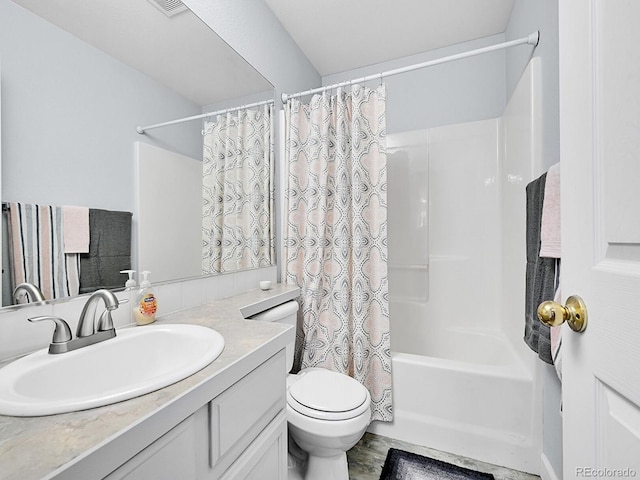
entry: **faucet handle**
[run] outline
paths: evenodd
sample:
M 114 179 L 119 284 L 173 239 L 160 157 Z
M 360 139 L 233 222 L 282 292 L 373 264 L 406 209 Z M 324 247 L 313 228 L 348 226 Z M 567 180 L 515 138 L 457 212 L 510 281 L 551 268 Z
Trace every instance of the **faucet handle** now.
M 40 316 L 29 318 L 28 317 L 28 321 L 33 322 L 38 322 L 47 320 L 51 320 L 55 323 L 55 327 L 53 335 L 52 343 L 62 343 L 70 341 L 72 338 L 71 330 L 67 322 L 63 319 L 58 317 L 44 315 L 46 316 Z

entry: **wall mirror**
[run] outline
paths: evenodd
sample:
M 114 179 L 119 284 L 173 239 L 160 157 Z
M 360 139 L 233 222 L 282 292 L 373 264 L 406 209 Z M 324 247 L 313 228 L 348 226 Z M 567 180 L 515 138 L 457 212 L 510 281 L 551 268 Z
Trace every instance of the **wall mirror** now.
M 181 3 L 156 0 L 0 0 L 0 45 L 2 102 L 1 145 L 2 201 L 52 205 L 76 205 L 105 210 L 132 212 L 132 268 L 155 271 L 155 265 L 139 265 L 139 224 L 150 220 L 139 218 L 139 178 L 156 178 L 164 183 L 161 192 L 147 192 L 146 201 L 155 204 L 150 195 L 159 195 L 157 211 L 180 203 L 181 186 L 170 169 L 154 164 L 145 171 L 137 162 L 140 150 L 155 150 L 198 161 L 203 159 L 203 125 L 201 121 L 187 122 L 138 134 L 135 128 L 263 100 L 273 95 L 273 86 Z M 184 259 L 202 254 L 199 240 L 192 248 L 177 246 L 158 253 L 180 265 Z M 3 306 L 11 304 L 9 269 L 6 242 L 3 242 Z M 170 270 L 151 276 L 152 282 L 175 280 L 202 274 L 196 271 Z M 156 238 L 171 237 L 175 232 L 161 231 Z M 168 3 L 178 11 L 166 11 Z M 6 229 L 6 213 L 2 225 Z

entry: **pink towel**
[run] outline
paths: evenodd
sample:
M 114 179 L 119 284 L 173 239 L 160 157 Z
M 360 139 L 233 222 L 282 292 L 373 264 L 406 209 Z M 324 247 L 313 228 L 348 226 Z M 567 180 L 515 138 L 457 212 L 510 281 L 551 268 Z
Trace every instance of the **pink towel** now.
M 540 237 L 541 245 L 539 255 L 540 257 L 561 258 L 561 236 L 560 227 L 561 223 L 560 206 L 560 164 L 558 163 L 549 168 L 546 178 L 543 206 L 542 212 Z
M 63 206 L 63 223 L 64 253 L 89 253 L 89 207 Z

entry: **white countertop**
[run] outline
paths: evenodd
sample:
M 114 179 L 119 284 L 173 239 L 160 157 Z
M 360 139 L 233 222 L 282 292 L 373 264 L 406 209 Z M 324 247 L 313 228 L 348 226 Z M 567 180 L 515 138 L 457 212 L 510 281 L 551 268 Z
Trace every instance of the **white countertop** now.
M 243 316 L 249 316 L 298 296 L 298 288 L 278 284 L 268 291 L 256 290 L 161 317 L 156 323 L 189 323 L 213 328 L 225 338 L 225 349 L 214 362 L 188 378 L 157 391 L 129 400 L 106 406 L 78 412 L 40 417 L 16 417 L 0 416 L 0 480 L 59 479 L 80 479 L 101 478 L 202 406 L 287 345 L 295 337 L 294 329 L 286 325 L 245 320 Z

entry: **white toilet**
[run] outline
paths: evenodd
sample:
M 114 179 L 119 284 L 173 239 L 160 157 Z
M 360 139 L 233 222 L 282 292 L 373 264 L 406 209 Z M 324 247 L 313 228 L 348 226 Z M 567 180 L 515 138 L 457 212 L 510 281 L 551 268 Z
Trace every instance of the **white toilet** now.
M 361 384 L 349 376 L 320 368 L 309 368 L 301 370 L 298 374 L 289 374 L 287 378 L 287 412 L 288 430 L 296 445 L 308 454 L 306 469 L 304 480 L 348 480 L 348 473 L 346 452 L 361 439 L 370 422 L 370 396 L 368 390 Z M 290 301 L 252 317 L 252 319 L 285 323 L 295 326 L 298 307 L 297 301 Z M 287 374 L 293 366 L 294 343 L 286 348 L 287 360 Z

